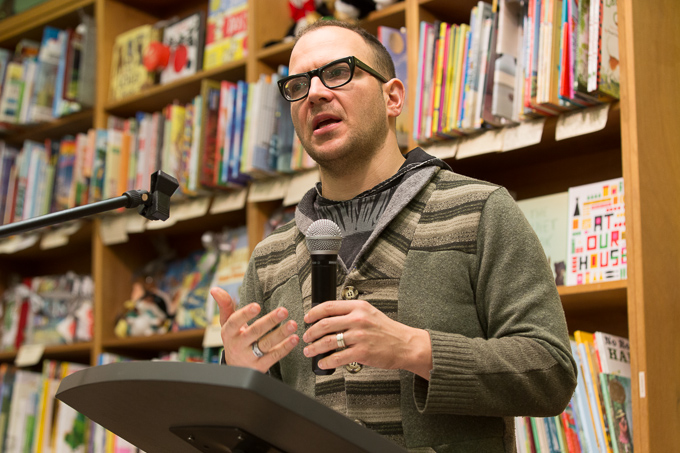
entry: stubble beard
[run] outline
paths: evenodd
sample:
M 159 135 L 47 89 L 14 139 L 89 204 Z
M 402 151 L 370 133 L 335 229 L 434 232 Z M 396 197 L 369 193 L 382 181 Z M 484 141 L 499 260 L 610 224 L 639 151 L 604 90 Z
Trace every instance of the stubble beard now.
M 384 146 L 389 132 L 389 127 L 386 120 L 386 109 L 380 94 L 380 103 L 376 102 L 367 117 L 373 119 L 370 127 L 356 128 L 349 131 L 343 145 L 328 152 L 319 152 L 312 144 L 310 138 L 299 136 L 302 144 L 309 155 L 321 168 L 337 177 L 342 177 L 355 173 L 357 169 L 368 165 Z

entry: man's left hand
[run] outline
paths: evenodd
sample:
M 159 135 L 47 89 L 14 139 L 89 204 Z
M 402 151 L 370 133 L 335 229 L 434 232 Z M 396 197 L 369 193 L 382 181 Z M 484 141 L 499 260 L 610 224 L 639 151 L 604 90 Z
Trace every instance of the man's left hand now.
M 402 369 L 410 371 L 428 380 L 432 365 L 432 356 L 430 338 L 427 331 L 410 327 L 393 320 L 366 301 L 360 300 L 336 300 L 325 302 L 311 309 L 304 318 L 305 322 L 312 325 L 303 336 L 303 340 L 310 344 L 304 348 L 305 356 L 310 357 L 338 349 L 338 334 L 341 333 L 346 347 L 319 361 L 319 367 L 323 369 L 331 369 L 355 362 L 382 369 Z

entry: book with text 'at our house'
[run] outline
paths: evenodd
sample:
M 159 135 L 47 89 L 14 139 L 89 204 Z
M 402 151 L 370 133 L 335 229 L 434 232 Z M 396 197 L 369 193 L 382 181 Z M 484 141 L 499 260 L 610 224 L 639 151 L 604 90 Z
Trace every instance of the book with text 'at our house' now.
M 622 177 L 600 182 L 569 188 L 569 207 L 567 271 L 567 286 L 626 279 L 627 272 L 626 221 L 625 223 L 624 185 Z

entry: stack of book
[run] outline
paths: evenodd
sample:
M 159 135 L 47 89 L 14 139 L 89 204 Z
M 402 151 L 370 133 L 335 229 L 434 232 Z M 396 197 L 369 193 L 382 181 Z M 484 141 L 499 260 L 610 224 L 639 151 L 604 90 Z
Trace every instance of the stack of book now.
M 412 132 L 414 140 L 422 143 L 472 134 L 484 129 L 514 124 L 530 118 L 556 115 L 569 110 L 619 99 L 618 31 L 616 19 L 617 9 L 616 2 L 561 0 L 530 0 L 526 2 L 501 0 L 492 4 L 481 1 L 472 9 L 469 24 L 451 24 L 440 21 L 420 23 L 418 75 Z
M 93 18 L 84 14 L 81 24 L 73 29 L 62 29 L 51 26 L 44 27 L 41 43 L 23 38 L 18 44 L 13 53 L 5 49 L 0 49 L 0 127 L 10 129 L 19 125 L 27 125 L 50 121 L 93 106 L 94 100 L 94 69 L 96 65 L 96 26 Z

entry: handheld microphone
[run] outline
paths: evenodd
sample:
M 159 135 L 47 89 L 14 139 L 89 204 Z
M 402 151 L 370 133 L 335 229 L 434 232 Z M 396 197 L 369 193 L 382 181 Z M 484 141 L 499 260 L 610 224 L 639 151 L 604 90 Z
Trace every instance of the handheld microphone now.
M 307 230 L 306 237 L 306 243 L 311 256 L 311 262 L 312 308 L 324 302 L 337 299 L 336 287 L 337 283 L 337 257 L 342 241 L 341 230 L 332 220 L 321 219 L 312 223 Z M 312 357 L 312 367 L 315 375 L 329 375 L 334 373 L 335 369 L 319 369 L 318 364 L 319 360 L 331 354 L 332 351 Z

